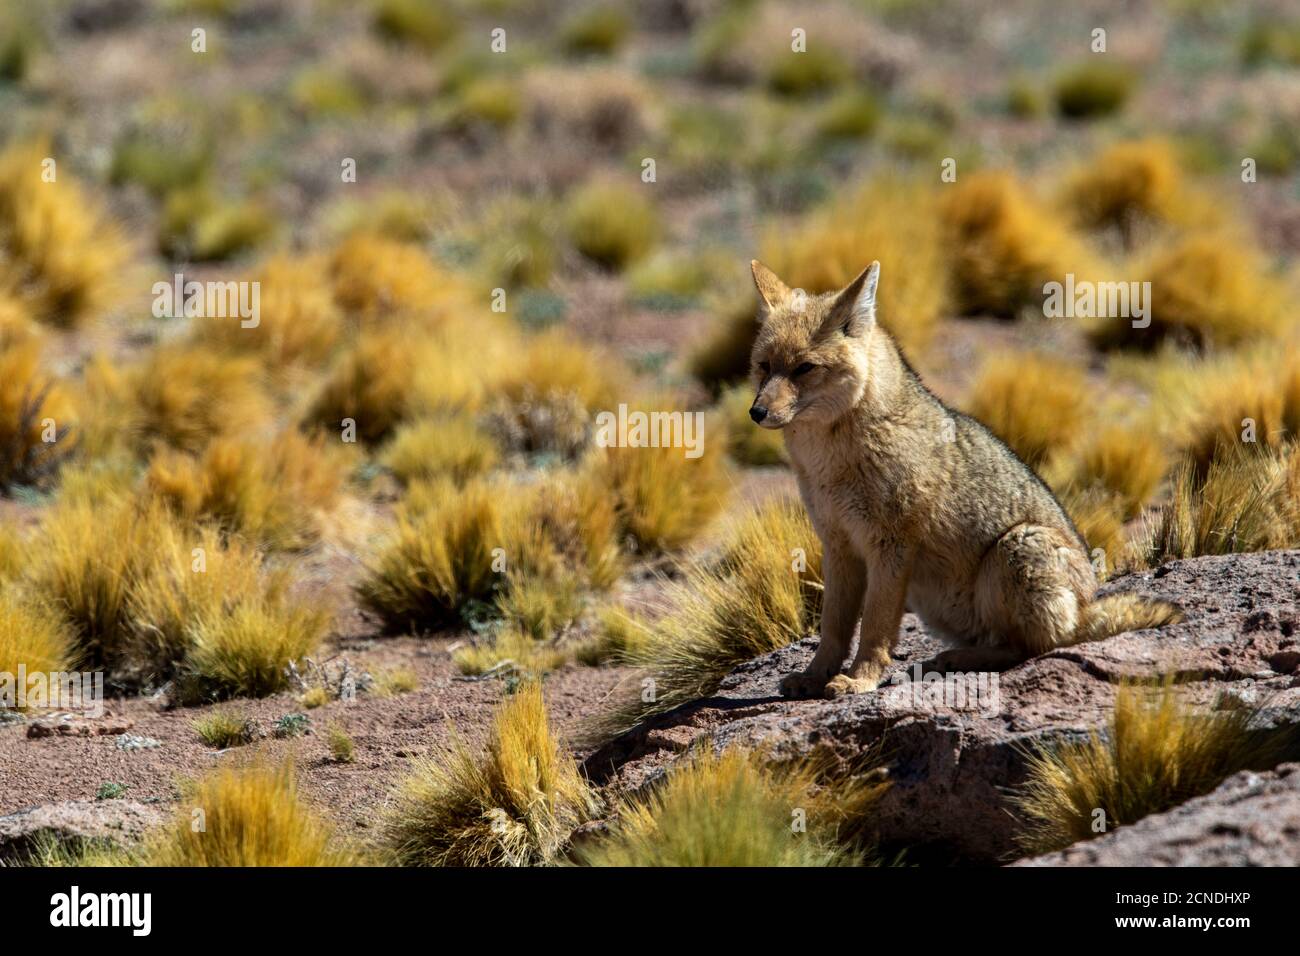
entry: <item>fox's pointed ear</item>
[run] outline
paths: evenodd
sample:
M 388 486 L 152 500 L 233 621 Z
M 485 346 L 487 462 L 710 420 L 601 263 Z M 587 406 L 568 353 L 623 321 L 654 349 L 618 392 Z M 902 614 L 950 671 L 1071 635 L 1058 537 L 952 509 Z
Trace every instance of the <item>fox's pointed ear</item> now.
M 783 304 L 790 298 L 791 290 L 770 269 L 756 259 L 751 261 L 751 268 L 756 286 L 766 308 L 770 310 Z
M 861 273 L 838 294 L 832 305 L 821 331 L 827 333 L 838 329 L 848 336 L 858 336 L 870 330 L 875 325 L 875 305 L 880 266 L 879 261 L 873 261 L 871 265 Z

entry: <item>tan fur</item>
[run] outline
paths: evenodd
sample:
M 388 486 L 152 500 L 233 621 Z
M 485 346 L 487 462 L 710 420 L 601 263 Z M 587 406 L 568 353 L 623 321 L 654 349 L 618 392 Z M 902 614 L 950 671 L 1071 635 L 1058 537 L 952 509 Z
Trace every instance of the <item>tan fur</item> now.
M 1058 647 L 1176 619 L 1176 608 L 1125 595 L 1094 600 L 1097 581 L 1083 541 L 1053 494 L 1015 454 L 974 419 L 949 408 L 927 390 L 903 358 L 894 340 L 874 320 L 877 262 L 837 294 L 809 295 L 790 289 L 760 263 L 751 264 L 762 301 L 762 324 L 752 354 L 756 399 L 751 413 L 762 427 L 781 428 L 805 506 L 823 545 L 825 589 L 820 645 L 807 671 L 786 677 L 780 689 L 788 696 L 833 695 L 874 689 L 890 659 L 904 610 L 912 610 L 936 633 L 960 645 L 982 647 L 1019 660 Z M 859 652 L 846 673 L 839 673 L 860 618 Z

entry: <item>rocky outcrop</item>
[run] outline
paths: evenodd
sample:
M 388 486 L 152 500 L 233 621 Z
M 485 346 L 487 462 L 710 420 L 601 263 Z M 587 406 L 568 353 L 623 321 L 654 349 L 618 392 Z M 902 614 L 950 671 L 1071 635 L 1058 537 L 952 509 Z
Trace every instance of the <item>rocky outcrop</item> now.
M 152 805 L 123 800 L 69 801 L 33 807 L 0 817 L 0 862 L 20 862 L 45 842 L 70 845 L 91 842 L 125 845 L 137 841 L 147 828 L 159 824 L 164 818 L 162 811 Z
M 1246 772 L 1234 775 L 1209 794 L 1192 799 L 1168 812 L 1152 815 L 1133 824 L 1051 854 L 1021 861 L 1016 866 L 1300 866 L 1300 764 L 1290 763 L 1266 773 Z
M 1113 705 L 1118 680 L 1175 675 L 1193 702 L 1206 708 L 1260 702 L 1272 724 L 1300 725 L 1300 551 L 1194 558 L 1112 581 L 1103 590 L 1131 590 L 1182 605 L 1187 618 L 1178 625 L 1123 634 L 1102 642 L 1057 650 L 995 675 L 954 675 L 912 680 L 919 664 L 944 649 L 913 616 L 906 617 L 893 667 L 877 692 L 834 700 L 786 701 L 776 694 L 779 678 L 806 665 L 817 643 L 811 638 L 740 666 L 723 681 L 716 694 L 648 721 L 589 755 L 584 767 L 594 780 L 635 790 L 654 778 L 688 746 L 700 741 L 766 747 L 777 759 L 825 748 L 847 761 L 873 751 L 888 768 L 893 783 L 875 814 L 876 835 L 885 849 L 906 847 L 912 861 L 996 863 L 1016 858 L 1019 825 L 1006 794 L 1022 782 L 1028 749 L 1103 728 Z

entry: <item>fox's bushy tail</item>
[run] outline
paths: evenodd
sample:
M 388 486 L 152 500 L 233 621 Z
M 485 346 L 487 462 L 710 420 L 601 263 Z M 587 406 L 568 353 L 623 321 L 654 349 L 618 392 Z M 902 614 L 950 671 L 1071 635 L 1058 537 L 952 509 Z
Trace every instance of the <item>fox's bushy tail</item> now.
M 1074 644 L 1101 640 L 1124 632 L 1148 628 L 1156 628 L 1182 621 L 1184 617 L 1182 609 L 1168 602 L 1146 598 L 1130 592 L 1121 592 L 1096 598 L 1084 605 L 1079 623 L 1074 632 Z

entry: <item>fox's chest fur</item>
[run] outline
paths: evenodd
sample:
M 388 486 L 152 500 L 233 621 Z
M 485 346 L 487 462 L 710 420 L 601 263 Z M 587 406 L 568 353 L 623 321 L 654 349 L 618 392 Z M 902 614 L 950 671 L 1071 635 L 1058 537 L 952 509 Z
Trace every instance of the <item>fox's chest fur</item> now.
M 862 558 L 874 549 L 893 547 L 898 539 L 924 533 L 930 523 L 929 505 L 939 491 L 933 474 L 917 466 L 916 457 L 934 453 L 925 447 L 925 434 L 906 423 L 885 420 L 867 429 L 846 421 L 827 428 L 801 428 L 796 424 L 786 429 L 787 447 L 805 505 L 819 534 L 843 537 Z

